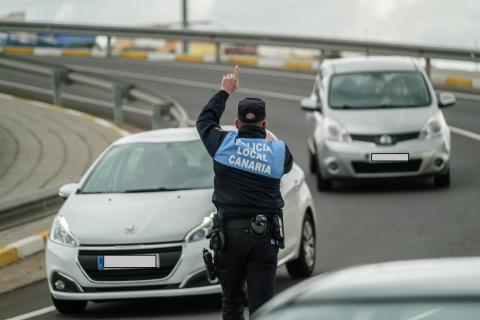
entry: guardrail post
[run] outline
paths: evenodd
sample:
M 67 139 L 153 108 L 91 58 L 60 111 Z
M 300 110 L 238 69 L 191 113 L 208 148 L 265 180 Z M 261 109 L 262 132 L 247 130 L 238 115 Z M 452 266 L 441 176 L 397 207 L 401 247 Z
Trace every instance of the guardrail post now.
M 66 70 L 55 70 L 52 75 L 53 79 L 53 95 L 52 99 L 53 104 L 57 105 L 61 105 L 61 88 L 62 82 L 63 82 L 67 79 L 68 71 Z
M 217 42 L 215 42 L 215 61 L 217 64 L 221 62 L 221 43 Z
M 172 105 L 170 102 L 164 102 L 166 103 L 162 103 L 154 105 L 153 107 L 152 128 L 153 130 L 163 128 L 163 122 L 164 124 L 163 118 L 169 116 L 169 110 Z
M 128 87 L 123 85 L 114 85 L 113 89 L 114 93 L 114 102 L 113 115 L 114 123 L 118 126 L 123 126 L 124 122 L 123 111 L 123 100 L 127 95 L 128 91 Z
M 425 60 L 425 70 L 427 74 L 428 78 L 432 79 L 431 78 L 431 61 L 430 57 L 426 57 Z
M 319 66 L 323 63 L 325 56 L 325 51 L 324 49 L 320 49 L 319 52 L 319 56 L 318 63 L 319 61 Z
M 106 54 L 107 58 L 111 58 L 112 56 L 112 37 L 111 35 L 107 35 L 107 52 Z

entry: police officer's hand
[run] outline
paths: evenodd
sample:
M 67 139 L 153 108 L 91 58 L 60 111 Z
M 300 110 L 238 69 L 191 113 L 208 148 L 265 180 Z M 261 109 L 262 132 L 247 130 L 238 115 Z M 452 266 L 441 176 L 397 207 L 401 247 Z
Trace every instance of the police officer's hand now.
M 233 70 L 233 73 L 231 73 L 224 75 L 222 81 L 221 86 L 221 90 L 223 90 L 231 94 L 239 87 L 238 72 L 239 74 L 239 66 L 237 65 L 236 64 Z

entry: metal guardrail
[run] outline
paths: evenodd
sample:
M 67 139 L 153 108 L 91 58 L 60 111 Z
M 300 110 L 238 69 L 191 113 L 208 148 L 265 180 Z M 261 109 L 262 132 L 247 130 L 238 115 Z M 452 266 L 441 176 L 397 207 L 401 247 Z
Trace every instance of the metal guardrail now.
M 188 116 L 181 105 L 177 101 L 166 95 L 151 92 L 147 90 L 121 80 L 103 77 L 85 72 L 72 69 L 63 65 L 48 63 L 22 57 L 5 56 L 0 54 L 0 66 L 24 72 L 27 72 L 43 76 L 51 77 L 53 90 L 52 102 L 60 106 L 62 98 L 62 85 L 72 83 L 77 83 L 95 88 L 109 91 L 113 93 L 113 115 L 114 123 L 120 126 L 124 125 L 123 108 L 124 99 L 130 99 L 137 100 L 153 106 L 152 129 L 164 128 L 166 120 L 170 117 L 175 120 L 178 126 L 182 127 L 188 125 Z
M 114 116 L 114 122 L 118 125 L 123 125 L 123 102 L 125 98 L 137 100 L 153 106 L 152 126 L 155 129 L 163 127 L 166 121 L 174 119 L 177 125 L 181 127 L 189 125 L 188 115 L 180 104 L 175 100 L 165 95 L 161 95 L 128 83 L 87 73 L 88 72 L 77 71 L 62 65 L 48 63 L 22 57 L 7 57 L 0 54 L 0 66 L 23 72 L 27 72 L 42 76 L 51 77 L 53 90 L 52 99 L 54 104 L 61 104 L 61 86 L 73 82 L 113 92 Z M 0 231 L 56 213 L 64 200 L 57 195 L 58 188 L 42 191 L 7 202 L 0 203 Z
M 57 195 L 59 189 L 55 188 L 44 190 L 38 192 L 20 197 L 13 200 L 2 202 L 0 205 L 0 231 L 22 224 L 48 216 L 56 213 L 65 200 Z
M 132 27 L 66 24 L 10 22 L 0 22 L 0 31 L 7 32 L 53 33 L 62 34 L 89 35 L 103 35 L 108 37 L 108 44 L 111 44 L 111 37 L 129 37 L 158 38 L 187 41 L 210 42 L 216 44 L 216 62 L 220 62 L 220 44 L 225 43 L 276 46 L 288 47 L 311 48 L 320 50 L 320 60 L 325 50 L 331 50 L 361 52 L 372 54 L 402 55 L 425 58 L 427 72 L 430 68 L 430 59 L 444 59 L 476 62 L 480 62 L 480 50 L 471 48 L 459 48 L 410 44 L 403 44 L 374 41 L 349 40 L 329 38 L 291 36 L 267 34 L 256 34 L 232 32 L 160 29 L 149 27 Z M 112 49 L 110 45 L 107 49 L 107 56 L 111 55 Z

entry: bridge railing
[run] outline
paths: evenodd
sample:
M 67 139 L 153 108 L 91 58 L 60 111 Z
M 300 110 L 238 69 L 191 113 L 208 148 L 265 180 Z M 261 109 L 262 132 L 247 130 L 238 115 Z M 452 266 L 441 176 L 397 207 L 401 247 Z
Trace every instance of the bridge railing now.
M 44 23 L 0 22 L 0 32 L 19 32 L 61 34 L 107 36 L 107 57 L 112 54 L 111 37 L 154 38 L 183 41 L 206 42 L 216 44 L 215 62 L 221 62 L 221 44 L 228 43 L 247 45 L 259 45 L 315 49 L 319 50 L 319 58 L 322 59 L 326 51 L 337 51 L 360 52 L 368 54 L 375 54 L 398 55 L 425 58 L 426 68 L 429 74 L 431 66 L 430 59 L 439 59 L 476 62 L 480 62 L 480 50 L 471 48 L 456 48 L 444 46 L 435 46 L 415 44 L 404 44 L 375 41 L 349 40 L 333 38 L 292 36 L 273 34 L 257 34 L 233 32 L 161 29 L 152 27 L 134 27 L 66 24 Z

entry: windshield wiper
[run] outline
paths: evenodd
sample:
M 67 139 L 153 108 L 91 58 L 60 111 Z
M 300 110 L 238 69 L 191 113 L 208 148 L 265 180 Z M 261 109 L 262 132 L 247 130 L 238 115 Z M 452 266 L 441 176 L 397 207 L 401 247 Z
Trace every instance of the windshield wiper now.
M 172 191 L 187 190 L 192 189 L 190 188 L 172 188 L 160 187 L 158 188 L 152 188 L 136 189 L 126 190 L 123 192 L 128 193 L 134 193 L 151 192 Z
M 80 190 L 76 193 L 79 194 L 101 194 L 106 193 L 108 192 L 99 191 L 85 192 L 81 190 Z
M 339 109 L 350 109 L 355 108 L 350 105 L 346 104 L 343 105 L 336 106 L 332 106 L 332 108 Z

